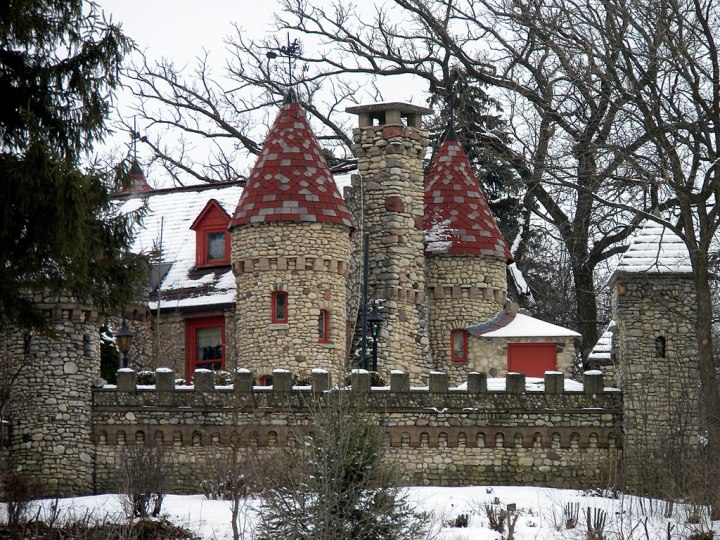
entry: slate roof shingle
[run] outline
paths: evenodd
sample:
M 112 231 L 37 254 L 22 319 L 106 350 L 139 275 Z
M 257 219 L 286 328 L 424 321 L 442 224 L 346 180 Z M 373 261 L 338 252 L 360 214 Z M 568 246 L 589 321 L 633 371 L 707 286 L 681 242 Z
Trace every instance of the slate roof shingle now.
M 434 253 L 468 255 L 483 255 L 512 260 L 512 256 L 484 197 L 466 154 L 450 129 L 434 159 L 425 182 L 423 227 L 426 232 L 426 253 Z
M 248 178 L 246 187 L 234 213 L 229 227 L 233 228 L 251 223 L 282 222 L 312 222 L 333 223 L 353 227 L 355 226 L 337 187 L 318 143 L 305 116 L 305 112 L 298 103 L 290 103 L 283 106 L 269 132 L 256 162 Z

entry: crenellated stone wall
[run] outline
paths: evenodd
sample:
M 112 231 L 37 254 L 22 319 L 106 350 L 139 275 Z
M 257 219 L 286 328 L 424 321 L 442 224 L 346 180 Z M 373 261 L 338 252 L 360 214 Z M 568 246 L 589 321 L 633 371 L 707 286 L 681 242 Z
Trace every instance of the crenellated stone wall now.
M 612 293 L 613 317 L 617 325 L 616 339 L 619 385 L 623 391 L 626 467 L 629 476 L 646 474 L 649 467 L 657 470 L 660 463 L 669 464 L 682 462 L 698 450 L 699 442 L 699 402 L 698 398 L 699 380 L 695 326 L 696 316 L 696 297 L 691 277 L 682 275 L 636 274 L 623 273 L 615 278 Z
M 425 258 L 427 262 L 427 283 L 430 300 L 430 341 L 435 368 L 449 373 L 452 381 L 458 383 L 466 379 L 468 371 L 484 371 L 501 366 L 494 363 L 475 367 L 474 359 L 479 359 L 478 355 L 468 354 L 468 362 L 460 363 L 451 361 L 451 331 L 457 329 L 466 329 L 470 326 L 490 319 L 496 315 L 503 306 L 507 296 L 506 263 L 503 259 L 477 256 L 429 255 Z M 502 359 L 503 365 L 507 359 Z
M 9 463 L 14 471 L 34 477 L 39 480 L 46 495 L 68 496 L 89 493 L 93 485 L 95 446 L 91 436 L 92 396 L 91 389 L 100 377 L 99 323 L 95 310 L 78 304 L 70 298 L 55 298 L 38 296 L 35 300 L 39 308 L 47 312 L 50 329 L 55 335 L 32 334 L 27 343 L 21 333 L 4 331 L 0 349 L 3 384 L 10 384 L 9 410 L 6 419 L 11 427 L 9 441 L 11 452 Z
M 525 392 L 524 376 L 509 376 L 505 392 L 488 392 L 485 374 L 470 374 L 467 389 L 449 389 L 447 374 L 430 373 L 430 388 L 411 388 L 409 374 L 394 373 L 389 388 L 370 388 L 368 373 L 353 373 L 352 390 L 366 396 L 367 413 L 377 418 L 386 436 L 387 459 L 398 465 L 406 483 L 434 485 L 462 485 L 482 483 L 517 483 L 587 487 L 605 476 L 621 449 L 621 394 L 616 391 L 603 391 L 602 376 L 587 376 L 584 392 L 565 392 L 562 376 L 548 374 L 545 392 Z M 211 373 L 199 373 L 194 388 L 174 387 L 172 372 L 158 372 L 156 388 L 136 387 L 133 372 L 119 373 L 118 387 L 94 390 L 94 439 L 97 445 L 96 488 L 100 492 L 115 489 L 117 464 L 126 446 L 153 442 L 167 446 L 173 466 L 169 470 L 173 492 L 197 492 L 199 479 L 206 477 L 210 460 L 225 460 L 233 449 L 243 455 L 269 458 L 278 449 L 298 441 L 313 428 L 312 410 L 329 398 L 330 374 L 313 372 L 313 387 L 292 387 L 290 371 L 277 370 L 272 388 L 252 386 L 253 372 L 236 373 L 234 386 L 213 388 Z
M 346 277 L 349 269 L 350 241 L 348 227 L 324 223 L 304 223 L 270 222 L 239 227 L 232 232 L 232 261 L 237 283 L 236 312 L 242 315 L 237 318 L 235 332 L 238 363 L 254 370 L 258 376 L 271 375 L 274 368 L 291 369 L 303 375 L 308 375 L 312 367 L 321 367 L 337 374 L 345 370 L 347 326 Z M 275 290 L 288 292 L 288 323 L 273 324 L 271 312 L 272 294 Z M 329 339 L 327 343 L 318 343 L 318 317 L 321 310 L 329 311 Z
M 358 225 L 362 227 L 361 234 L 369 234 L 369 299 L 382 301 L 382 315 L 384 320 L 379 339 L 378 368 L 386 376 L 393 368 L 409 372 L 415 381 L 432 368 L 428 330 L 428 311 L 425 284 L 425 266 L 422 227 L 423 209 L 423 161 L 428 143 L 426 133 L 420 129 L 419 117 L 426 109 L 413 107 L 412 119 L 406 124 L 401 120 L 403 104 L 379 104 L 377 105 L 352 107 L 349 111 L 360 115 L 359 127 L 353 130 L 353 153 L 358 159 L 358 172 L 346 194 L 348 198 L 363 201 L 350 206 L 363 208 L 363 218 Z M 373 125 L 373 118 L 379 120 L 379 124 Z

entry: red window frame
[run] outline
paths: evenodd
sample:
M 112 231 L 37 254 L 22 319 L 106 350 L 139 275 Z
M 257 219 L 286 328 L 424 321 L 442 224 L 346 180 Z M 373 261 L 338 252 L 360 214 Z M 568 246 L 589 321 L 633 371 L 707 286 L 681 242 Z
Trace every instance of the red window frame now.
M 190 228 L 196 232 L 196 264 L 197 268 L 224 266 L 230 264 L 230 254 L 231 248 L 230 235 L 227 229 L 230 222 L 230 217 L 219 204 L 216 200 L 211 199 L 197 218 Z M 209 248 L 210 244 L 208 240 L 209 235 L 214 233 L 222 233 L 224 236 L 224 257 L 216 259 L 209 259 Z
M 330 339 L 330 314 L 328 310 L 320 310 L 318 318 L 318 343 L 329 343 Z
M 206 317 L 186 320 L 185 326 L 186 332 L 186 380 L 190 380 L 193 374 L 196 369 L 206 369 L 208 365 L 216 364 L 219 359 L 205 360 L 196 358 L 197 344 L 197 331 L 210 328 L 220 328 L 221 348 L 220 369 L 225 369 L 226 344 L 225 337 L 225 321 L 224 316 L 220 316 Z
M 280 324 L 288 322 L 288 306 L 289 302 L 288 293 L 285 291 L 273 291 L 271 299 L 271 317 L 272 323 L 280 323 Z M 281 316 L 284 314 L 278 314 L 279 300 L 282 296 L 284 299 L 284 308 L 285 310 L 284 317 Z
M 462 329 L 456 329 L 451 331 L 450 335 L 451 355 L 451 360 L 455 362 L 466 362 L 468 355 L 467 338 L 468 334 L 466 330 Z M 462 336 L 462 350 L 460 351 L 456 351 L 455 343 L 457 334 Z M 462 354 L 457 354 L 459 352 Z
M 273 375 L 263 375 L 259 377 L 258 381 L 258 385 L 261 386 L 273 386 Z

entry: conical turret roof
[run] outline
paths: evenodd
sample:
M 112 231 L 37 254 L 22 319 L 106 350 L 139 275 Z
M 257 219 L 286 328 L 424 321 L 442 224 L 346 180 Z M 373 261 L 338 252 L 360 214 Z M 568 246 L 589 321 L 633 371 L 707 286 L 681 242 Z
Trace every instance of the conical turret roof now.
M 424 202 L 425 212 L 423 223 L 426 241 L 426 252 L 431 253 L 465 255 L 482 255 L 512 260 L 511 254 L 486 201 L 466 154 L 456 139 L 454 131 L 450 127 L 434 159 L 425 182 Z
M 288 103 L 283 106 L 270 130 L 235 211 L 229 227 L 233 228 L 250 223 L 279 222 L 312 222 L 333 223 L 354 227 L 353 221 L 339 192 L 320 147 L 311 130 L 304 111 L 298 103 Z

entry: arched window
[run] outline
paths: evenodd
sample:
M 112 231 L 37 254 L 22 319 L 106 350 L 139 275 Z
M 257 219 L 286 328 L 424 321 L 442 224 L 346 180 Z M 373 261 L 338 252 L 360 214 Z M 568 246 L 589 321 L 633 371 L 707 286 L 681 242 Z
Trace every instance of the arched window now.
M 284 291 L 274 291 L 272 294 L 272 303 L 271 307 L 272 311 L 272 323 L 288 323 L 288 293 Z
M 272 386 L 273 384 L 273 376 L 271 375 L 263 375 L 259 377 L 258 382 L 259 386 Z
M 330 326 L 329 325 L 329 311 L 325 310 L 321 310 L 318 317 L 318 343 L 328 343 L 329 341 Z
M 656 357 L 661 358 L 666 358 L 666 339 L 662 336 L 658 336 L 655 340 L 655 347 Z
M 451 338 L 451 360 L 455 362 L 463 362 L 467 361 L 467 331 L 463 329 L 456 329 L 451 332 L 450 340 Z

